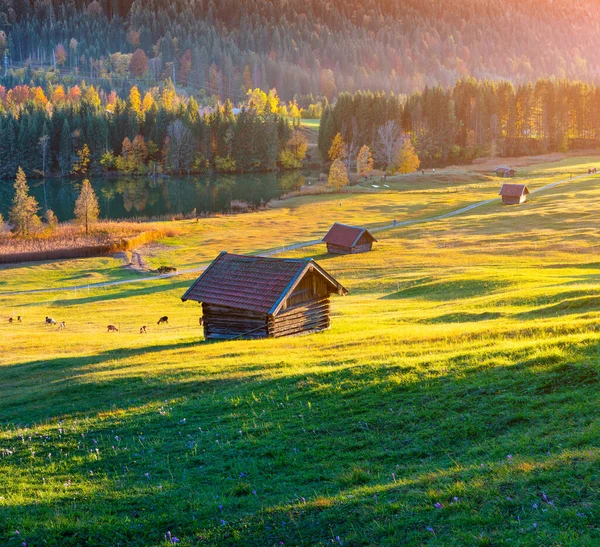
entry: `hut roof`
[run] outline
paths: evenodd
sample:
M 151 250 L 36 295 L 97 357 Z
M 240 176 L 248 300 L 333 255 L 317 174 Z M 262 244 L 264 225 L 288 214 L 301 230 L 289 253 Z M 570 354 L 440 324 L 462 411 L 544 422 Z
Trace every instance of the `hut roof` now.
M 503 196 L 514 197 L 520 197 L 526 195 L 530 193 L 526 185 L 522 184 L 508 184 L 506 183 L 502 185 L 499 195 Z
M 322 242 L 347 247 L 353 247 L 365 233 L 375 242 L 378 240 L 365 228 L 346 225 L 335 222 L 323 239 Z
M 183 302 L 189 300 L 272 315 L 278 312 L 285 299 L 294 289 L 307 272 L 313 271 L 322 277 L 330 287 L 331 291 L 343 295 L 349 292 L 312 259 L 282 259 L 230 254 L 222 252 L 182 297 Z

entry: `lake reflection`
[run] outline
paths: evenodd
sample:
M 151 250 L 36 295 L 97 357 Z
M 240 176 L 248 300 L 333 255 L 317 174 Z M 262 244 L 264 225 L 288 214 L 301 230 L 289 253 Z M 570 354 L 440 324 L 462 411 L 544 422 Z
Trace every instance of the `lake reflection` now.
M 214 175 L 157 178 L 137 177 L 89 178 L 98 197 L 102 219 L 149 218 L 192 213 L 195 208 L 198 214 L 205 212 L 222 212 L 230 209 L 232 200 L 239 200 L 255 206 L 297 189 L 305 182 L 302 172 L 295 171 L 282 173 Z M 49 208 L 63 221 L 72 219 L 74 206 L 81 184 L 79 180 L 50 178 L 45 181 L 29 180 L 31 192 L 36 198 L 41 208 L 40 213 Z M 11 181 L 0 181 L 0 211 L 6 218 L 13 196 L 13 185 Z

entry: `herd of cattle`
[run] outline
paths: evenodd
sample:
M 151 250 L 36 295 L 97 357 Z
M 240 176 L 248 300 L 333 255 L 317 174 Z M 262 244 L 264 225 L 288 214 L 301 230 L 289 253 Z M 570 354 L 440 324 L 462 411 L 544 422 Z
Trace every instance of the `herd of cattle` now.
M 54 326 L 58 325 L 58 330 L 62 330 L 66 329 L 66 322 L 64 321 L 57 322 L 56 320 L 46 315 L 45 322 L 45 326 Z M 163 316 L 158 319 L 157 326 L 164 325 L 168 325 L 169 320 L 169 316 Z M 24 322 L 22 316 L 18 316 L 15 318 L 11 316 L 8 320 L 9 324 L 18 323 Z M 107 332 L 119 332 L 119 328 L 116 326 L 111 324 L 107 326 Z M 147 326 L 145 325 L 140 327 L 139 332 L 141 334 L 147 334 Z M 200 318 L 199 321 L 201 327 L 203 323 L 203 318 Z

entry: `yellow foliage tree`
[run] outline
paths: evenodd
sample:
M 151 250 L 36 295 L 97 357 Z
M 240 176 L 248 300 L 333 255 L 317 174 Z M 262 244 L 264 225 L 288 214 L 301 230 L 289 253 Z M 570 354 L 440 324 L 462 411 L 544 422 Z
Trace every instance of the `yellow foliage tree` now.
M 101 105 L 101 100 L 98 93 L 93 85 L 90 85 L 85 91 L 83 95 L 84 101 L 85 101 L 94 108 L 98 109 Z
M 142 109 L 143 113 L 147 113 L 153 106 L 155 101 L 151 94 L 148 91 L 144 96 L 144 98 L 142 104 Z
M 340 133 L 337 133 L 334 138 L 330 147 L 328 154 L 330 160 L 333 161 L 342 158 L 345 145 L 342 137 Z
M 141 95 L 137 86 L 133 86 L 130 91 L 129 98 L 129 103 L 131 110 L 139 116 L 143 116 L 142 106 L 142 102 Z
M 80 194 L 76 201 L 74 211 L 76 222 L 85 226 L 86 235 L 88 234 L 90 225 L 96 222 L 99 216 L 99 207 L 97 197 L 88 179 L 83 181 Z
M 62 85 L 58 85 L 54 90 L 52 96 L 52 101 L 54 105 L 57 105 L 62 103 L 66 100 L 66 96 L 64 88 Z
M 294 100 L 291 104 L 288 110 L 289 114 L 289 117 L 295 120 L 301 118 L 301 113 L 299 109 L 296 101 Z
M 271 112 L 276 113 L 278 112 L 280 100 L 277 92 L 278 91 L 274 88 L 269 91 L 267 98 L 267 99 L 270 109 Z
M 84 175 L 88 172 L 89 168 L 90 158 L 90 151 L 88 145 L 84 144 L 82 149 L 77 151 L 77 159 L 73 165 L 72 173 L 76 175 Z
M 397 165 L 397 171 L 402 174 L 411 173 L 417 170 L 420 166 L 420 161 L 413 145 L 410 139 L 406 139 L 399 153 Z
M 263 114 L 265 110 L 267 102 L 267 95 L 260 88 L 256 88 L 253 90 L 249 90 L 247 93 L 247 104 L 249 109 L 254 111 L 258 114 Z
M 172 85 L 166 85 L 163 89 L 161 96 L 161 100 L 162 104 L 166 110 L 170 111 L 174 108 L 175 98 L 175 91 Z
M 332 164 L 330 170 L 328 180 L 328 184 L 338 190 L 343 187 L 348 185 L 348 173 L 347 168 L 344 162 L 340 159 L 336 159 Z
M 43 89 L 41 87 L 37 87 L 35 93 L 34 98 L 34 102 L 38 107 L 45 108 L 48 104 L 48 100 L 44 93 Z
M 363 145 L 358 154 L 357 159 L 357 174 L 361 177 L 366 177 L 373 169 L 373 159 L 370 148 L 366 145 Z

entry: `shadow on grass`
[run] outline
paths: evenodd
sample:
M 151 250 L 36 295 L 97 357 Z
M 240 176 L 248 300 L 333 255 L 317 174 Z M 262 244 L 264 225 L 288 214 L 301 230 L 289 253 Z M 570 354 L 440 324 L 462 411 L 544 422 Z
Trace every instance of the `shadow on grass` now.
M 529 311 L 516 314 L 512 316 L 521 319 L 530 319 L 538 317 L 547 317 L 580 314 L 595 311 L 600 311 L 600 296 L 587 296 L 579 298 L 568 298 L 560 300 L 558 303 L 544 307 L 539 308 Z
M 67 294 L 74 296 L 71 298 L 64 298 L 52 301 L 48 307 L 71 307 L 81 305 L 112 301 L 134 297 L 152 295 L 176 290 L 181 291 L 181 296 L 193 281 L 187 280 L 180 280 L 175 282 L 166 280 L 166 284 L 148 284 L 141 288 L 124 288 L 124 286 L 111 287 L 107 287 L 105 293 L 97 294 L 104 288 L 93 288 L 94 295 L 90 296 L 78 296 L 87 293 L 86 288 L 76 292 L 72 291 Z M 39 307 L 39 302 L 35 301 L 20 305 L 20 307 Z
M 481 279 L 472 279 L 468 280 L 459 280 L 439 281 L 435 282 L 418 280 L 415 284 L 383 297 L 385 299 L 421 298 L 429 300 L 440 301 L 450 301 L 460 299 L 466 299 L 490 294 L 500 289 L 508 287 L 512 285 L 510 281 Z
M 490 312 L 470 313 L 466 312 L 462 313 L 451 313 L 420 321 L 420 323 L 429 324 L 460 323 L 466 323 L 493 320 L 504 317 L 504 313 L 494 312 Z
M 548 512 L 533 510 L 532 518 L 551 534 L 565 526 L 575 511 L 588 512 L 596 499 L 595 488 L 575 488 L 597 474 L 597 461 L 556 462 L 547 466 L 550 455 L 591 449 L 595 439 L 592 428 L 600 398 L 599 345 L 591 344 L 564 354 L 558 344 L 543 355 L 532 349 L 497 351 L 484 364 L 467 352 L 444 363 L 449 369 L 439 376 L 428 375 L 428 366 L 407 370 L 402 365 L 366 366 L 273 378 L 249 374 L 226 379 L 202 377 L 190 370 L 142 377 L 50 384 L 43 399 L 23 395 L 2 411 L 3 418 L 28 422 L 65 419 L 64 431 L 22 439 L 20 431 L 4 433 L 5 443 L 17 452 L 1 461 L 9 473 L 30 459 L 30 451 L 47 454 L 61 449 L 60 478 L 69 477 L 73 484 L 65 494 L 29 503 L 5 501 L 0 510 L 5 525 L 0 537 L 8 545 L 17 529 L 31 545 L 44 541 L 61 546 L 123 544 L 139 546 L 159 544 L 168 529 L 187 542 L 202 535 L 204 544 L 261 546 L 274 544 L 323 545 L 323 529 L 333 528 L 350 545 L 423 545 L 430 536 L 423 523 L 434 526 L 442 546 L 468 544 L 465 538 L 456 539 L 461 530 L 490 529 L 498 543 L 522 533 L 505 514 L 519 514 L 527 522 L 521 507 L 540 503 L 540 490 L 568 513 L 563 518 L 548 504 Z M 53 478 L 53 463 L 41 459 L 28 473 Z M 48 367 L 76 368 L 87 364 L 85 358 L 49 361 Z M 192 346 L 188 343 L 127 350 L 127 354 Z M 20 371 L 35 383 L 38 361 Z M 450 510 L 434 508 L 434 501 L 450 504 L 459 496 Z M 91 495 L 68 495 L 88 484 Z M 402 519 L 402 525 L 380 526 L 395 519 Z M 101 450 L 97 459 L 88 455 L 97 447 Z M 110 361 L 115 351 L 98 357 Z M 399 372 L 407 375 L 406 381 L 398 381 Z M 32 495 L 25 489 L 19 499 Z

